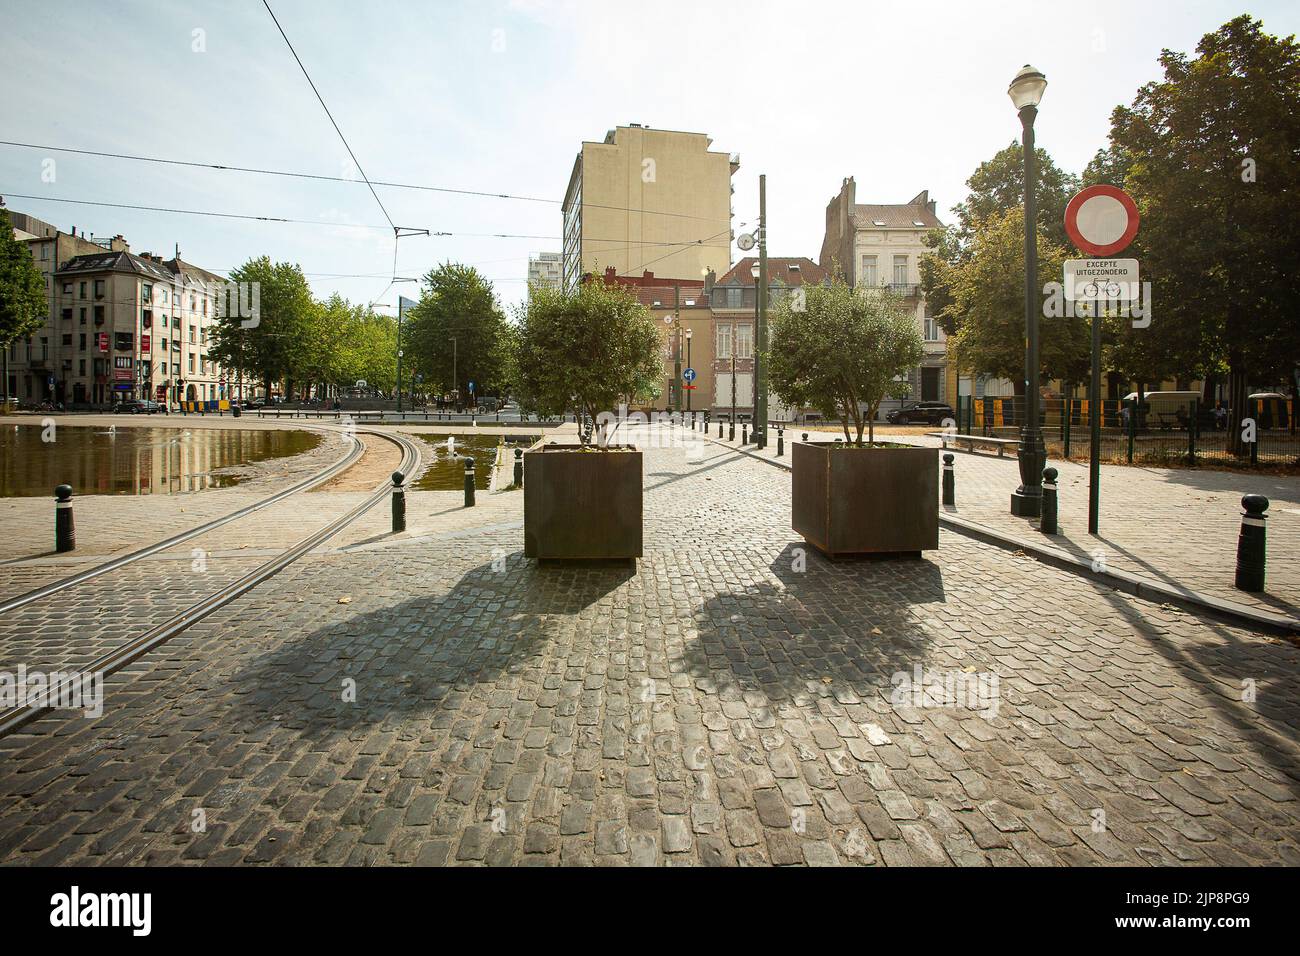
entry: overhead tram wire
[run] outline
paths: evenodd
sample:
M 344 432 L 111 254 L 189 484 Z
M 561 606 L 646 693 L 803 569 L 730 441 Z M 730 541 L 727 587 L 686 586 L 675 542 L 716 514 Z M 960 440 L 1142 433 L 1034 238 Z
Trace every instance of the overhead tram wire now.
M 329 227 L 337 227 L 389 231 L 386 226 L 325 220 L 309 220 L 272 216 L 229 213 L 102 201 L 95 201 L 16 193 L 0 188 L 0 196 L 46 202 L 51 202 L 174 214 Z M 430 235 L 435 237 L 513 239 L 563 241 L 562 237 L 531 234 L 478 233 L 438 230 L 431 230 Z M 586 238 L 583 242 L 606 242 L 618 245 L 658 246 L 725 245 L 711 241 L 729 230 L 703 240 L 691 240 L 672 242 L 629 240 L 618 238 Z
M 331 182 L 355 184 L 357 180 L 346 177 L 225 164 L 208 163 L 32 143 L 0 140 L 0 145 L 131 161 L 153 163 L 223 171 L 229 171 Z M 375 186 L 517 201 L 562 205 L 561 200 L 499 192 L 377 180 L 367 180 Z M 602 209 L 649 215 L 700 220 L 706 222 L 723 222 L 729 219 L 605 204 L 582 202 L 583 208 Z

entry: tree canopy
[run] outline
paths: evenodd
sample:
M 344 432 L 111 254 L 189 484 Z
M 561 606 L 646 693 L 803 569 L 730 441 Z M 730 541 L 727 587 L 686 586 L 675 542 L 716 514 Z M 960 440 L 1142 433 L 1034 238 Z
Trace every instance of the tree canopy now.
M 468 382 L 475 382 L 475 394 L 500 394 L 509 390 L 512 376 L 515 332 L 498 304 L 491 284 L 473 267 L 452 263 L 444 263 L 426 274 L 419 303 L 404 314 L 403 347 L 411 368 L 424 376 L 426 386 L 436 391 L 468 394 Z
M 1023 387 L 1025 366 L 1024 265 L 1024 208 L 1013 208 L 982 221 L 967 256 L 953 264 L 934 264 L 952 297 L 944 312 L 957 330 L 947 343 L 959 366 L 1016 382 L 1018 393 Z M 1079 317 L 1040 317 L 1040 369 L 1047 378 L 1059 378 L 1067 382 L 1085 382 L 1090 362 L 1087 326 Z M 1059 279 L 1067 252 L 1040 228 L 1038 236 L 1039 275 L 1045 282 Z
M 574 291 L 534 286 L 519 311 L 518 390 L 522 406 L 544 415 L 556 415 L 574 407 L 593 423 L 599 413 L 626 401 L 651 400 L 659 394 L 662 375 L 660 335 L 649 309 L 640 303 L 630 289 L 596 280 L 581 282 Z M 591 438 L 585 427 L 582 431 L 584 444 Z
M 25 243 L 21 242 L 14 236 L 9 211 L 0 206 L 0 348 L 6 347 L 15 340 L 28 336 L 43 326 L 48 312 L 45 281 Z M 7 389 L 7 383 L 0 383 L 0 394 Z
M 838 275 L 827 285 L 806 285 L 804 311 L 794 311 L 794 298 L 781 296 L 772 313 L 766 358 L 771 389 L 788 405 L 818 407 L 826 416 L 840 419 L 847 440 L 861 445 L 864 428 L 870 428 L 868 441 L 874 441 L 874 423 L 880 404 L 887 395 L 901 393 L 899 378 L 910 372 L 923 358 L 923 343 L 913 312 L 905 306 L 903 299 L 886 288 L 854 290 Z

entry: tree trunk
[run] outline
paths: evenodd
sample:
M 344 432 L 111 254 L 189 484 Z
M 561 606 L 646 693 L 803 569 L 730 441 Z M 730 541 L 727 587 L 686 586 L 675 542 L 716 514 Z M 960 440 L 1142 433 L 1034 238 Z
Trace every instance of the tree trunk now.
M 1229 432 L 1227 438 L 1229 451 L 1236 457 L 1246 457 L 1249 453 L 1249 445 L 1242 441 L 1243 420 L 1250 415 L 1247 400 L 1248 391 L 1246 370 L 1241 355 L 1230 355 L 1229 362 L 1228 396 L 1229 416 L 1228 424 Z

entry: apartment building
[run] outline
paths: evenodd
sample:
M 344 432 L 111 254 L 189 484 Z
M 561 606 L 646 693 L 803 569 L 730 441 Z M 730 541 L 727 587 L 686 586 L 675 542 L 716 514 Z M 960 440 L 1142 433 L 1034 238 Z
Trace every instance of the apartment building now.
M 674 279 L 700 279 L 709 269 L 720 275 L 730 267 L 732 175 L 739 169 L 739 157 L 710 149 L 712 141 L 706 134 L 652 129 L 635 123 L 609 131 L 602 142 L 583 142 L 577 155 L 563 201 L 562 281 L 571 290 L 585 273 L 599 274 L 611 265 L 620 276 L 638 276 L 652 267 L 655 274 Z
M 857 204 L 854 178 L 844 178 L 839 194 L 828 203 L 820 265 L 828 271 L 839 271 L 852 286 L 888 286 L 903 298 L 913 311 L 924 342 L 924 359 L 909 375 L 910 400 L 956 402 L 953 384 L 946 376 L 946 341 L 942 328 L 931 313 L 920 286 L 919 260 L 928 250 L 922 241 L 930 230 L 943 227 L 936 214 L 936 204 L 925 189 L 904 204 Z M 900 404 L 889 399 L 881 407 L 881 415 Z
M 752 416 L 755 404 L 754 377 L 754 351 L 757 310 L 758 280 L 754 273 L 758 265 L 757 257 L 745 257 L 713 283 L 711 291 L 713 338 L 712 367 L 713 393 L 709 396 L 715 415 L 730 415 L 734 403 L 737 419 Z M 828 271 L 806 257 L 767 257 L 769 310 L 794 288 L 807 284 L 829 285 L 830 275 Z M 768 394 L 769 417 L 773 420 L 794 420 L 799 410 L 786 409 L 775 397 Z
M 543 252 L 529 258 L 528 271 L 528 283 L 530 287 L 544 287 L 557 288 L 562 285 L 562 254 L 557 252 Z
M 22 402 L 48 401 L 68 405 L 108 406 L 127 399 L 150 398 L 172 402 L 214 400 L 224 396 L 225 376 L 208 354 L 224 279 L 183 261 L 178 251 L 170 261 L 151 253 L 133 254 L 123 236 L 99 239 L 61 230 L 24 214 L 12 214 L 16 235 L 25 241 L 46 280 L 49 313 L 44 328 L 10 346 L 8 357 L 8 392 Z

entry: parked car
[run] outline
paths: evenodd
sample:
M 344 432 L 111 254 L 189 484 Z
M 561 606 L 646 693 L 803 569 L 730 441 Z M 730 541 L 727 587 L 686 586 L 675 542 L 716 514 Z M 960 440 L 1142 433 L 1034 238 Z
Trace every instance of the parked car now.
M 114 414 L 157 414 L 163 410 L 160 404 L 151 400 L 128 400 L 120 403 L 114 407 Z
M 892 424 L 906 425 L 914 423 L 924 423 L 934 425 L 939 425 L 946 419 L 956 420 L 955 412 L 950 405 L 940 402 L 910 402 L 886 414 L 886 420 Z

